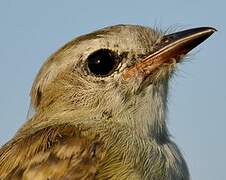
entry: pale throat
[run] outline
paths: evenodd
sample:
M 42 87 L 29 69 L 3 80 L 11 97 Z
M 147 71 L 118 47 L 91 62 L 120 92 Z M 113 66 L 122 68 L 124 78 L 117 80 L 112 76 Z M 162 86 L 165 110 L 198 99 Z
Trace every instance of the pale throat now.
M 163 85 L 159 85 L 155 87 L 151 86 L 147 87 L 145 90 L 135 97 L 120 115 L 120 121 L 124 123 L 128 124 L 129 127 L 135 130 L 135 131 L 143 136 L 147 136 L 153 138 L 161 138 L 168 135 L 167 132 L 166 122 L 167 106 L 167 92 L 168 86 L 169 85 L 165 84 Z

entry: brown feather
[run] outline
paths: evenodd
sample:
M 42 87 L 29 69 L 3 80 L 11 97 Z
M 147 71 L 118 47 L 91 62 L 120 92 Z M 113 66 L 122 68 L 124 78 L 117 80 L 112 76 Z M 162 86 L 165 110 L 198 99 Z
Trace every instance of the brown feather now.
M 95 178 L 100 162 L 104 157 L 102 149 L 102 145 L 97 136 L 93 136 L 86 137 L 82 135 L 84 129 L 77 128 L 70 125 L 60 125 L 53 127 L 48 127 L 37 132 L 23 139 L 11 142 L 3 147 L 0 152 L 0 179 L 33 179 L 37 180 L 56 179 L 82 179 L 86 180 Z

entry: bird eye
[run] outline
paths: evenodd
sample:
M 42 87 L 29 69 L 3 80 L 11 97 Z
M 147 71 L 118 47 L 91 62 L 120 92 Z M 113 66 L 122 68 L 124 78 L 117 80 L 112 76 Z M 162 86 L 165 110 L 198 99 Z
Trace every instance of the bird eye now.
M 99 76 L 105 76 L 110 75 L 117 66 L 118 65 L 118 61 L 116 53 L 112 52 L 111 50 L 105 49 L 101 49 L 97 51 L 88 56 L 87 61 L 89 71 L 94 75 Z

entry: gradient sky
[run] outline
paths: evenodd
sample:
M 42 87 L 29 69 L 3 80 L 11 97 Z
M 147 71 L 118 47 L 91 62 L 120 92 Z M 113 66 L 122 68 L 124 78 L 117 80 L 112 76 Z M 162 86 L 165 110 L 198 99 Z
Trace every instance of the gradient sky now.
M 193 180 L 213 180 L 217 179 L 221 180 L 226 179 L 226 154 L 226 114 L 226 61 L 225 57 L 226 47 L 226 1 L 221 0 L 193 0 L 147 1 L 117 0 L 108 1 L 100 0 L 92 1 L 84 0 L 79 2 L 74 0 L 61 1 L 51 0 L 48 1 L 44 0 L 35 1 L 27 0 L 0 0 L 0 99 L 0 144 L 3 144 L 13 136 L 26 119 L 26 115 L 29 105 L 29 92 L 34 78 L 39 69 L 46 58 L 65 43 L 78 35 L 84 34 L 105 26 L 122 23 L 137 24 L 148 26 L 157 26 L 163 29 L 171 28 L 179 30 L 199 26 L 212 26 L 218 29 L 218 32 L 193 51 L 189 59 L 181 65 L 177 74 L 171 82 L 170 90 L 168 123 L 172 136 L 181 149 L 188 163 Z

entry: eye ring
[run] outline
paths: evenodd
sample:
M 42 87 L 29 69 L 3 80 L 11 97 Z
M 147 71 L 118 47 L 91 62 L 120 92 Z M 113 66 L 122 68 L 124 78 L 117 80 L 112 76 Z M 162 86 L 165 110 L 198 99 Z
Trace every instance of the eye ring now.
M 90 54 L 86 60 L 87 68 L 89 72 L 90 73 L 95 76 L 101 77 L 105 77 L 111 75 L 117 67 L 119 63 L 119 58 L 116 52 L 111 51 L 113 50 L 105 49 L 100 49 Z

